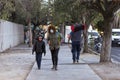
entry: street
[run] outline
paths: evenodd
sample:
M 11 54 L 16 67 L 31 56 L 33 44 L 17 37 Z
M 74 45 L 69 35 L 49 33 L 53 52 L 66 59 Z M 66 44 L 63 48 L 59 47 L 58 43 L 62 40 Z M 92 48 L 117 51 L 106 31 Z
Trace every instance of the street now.
M 111 51 L 111 55 L 112 59 L 114 59 L 116 61 L 120 62 L 120 47 L 112 47 Z

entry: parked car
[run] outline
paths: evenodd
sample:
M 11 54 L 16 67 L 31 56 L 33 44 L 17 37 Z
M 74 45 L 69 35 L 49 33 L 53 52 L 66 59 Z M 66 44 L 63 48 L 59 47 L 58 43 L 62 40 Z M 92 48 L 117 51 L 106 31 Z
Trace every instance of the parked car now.
M 120 45 L 120 29 L 112 29 L 112 44 L 113 46 L 117 46 Z
M 92 31 L 88 31 L 88 44 L 92 41 L 93 41 L 101 35 L 95 30 L 90 30 Z

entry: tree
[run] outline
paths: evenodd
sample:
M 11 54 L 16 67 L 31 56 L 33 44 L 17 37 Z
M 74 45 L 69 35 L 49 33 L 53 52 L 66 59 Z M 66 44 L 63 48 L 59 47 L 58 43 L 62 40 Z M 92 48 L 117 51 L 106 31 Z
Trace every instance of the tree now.
M 14 15 L 12 16 L 11 16 L 10 20 L 14 22 L 21 23 L 25 25 L 27 24 L 29 26 L 29 30 L 28 28 L 30 34 L 28 35 L 30 35 L 29 40 L 30 40 L 29 45 L 30 46 L 32 46 L 32 41 L 33 43 L 32 38 L 33 40 L 32 36 L 32 32 L 34 36 L 34 31 L 36 28 L 36 26 L 40 25 L 37 23 L 41 23 L 39 22 L 41 18 L 42 17 L 44 16 L 41 15 L 42 11 L 42 1 L 44 0 L 33 0 L 35 1 L 29 0 L 16 0 L 18 1 L 14 0 L 15 6 L 15 10 L 12 14 Z M 32 21 L 34 25 L 35 25 L 33 29 L 33 31 L 31 31 L 31 23 Z
M 87 31 L 90 24 L 95 17 L 96 17 L 97 14 L 98 13 L 93 10 L 88 9 L 90 10 L 88 10 L 84 4 L 79 4 L 79 1 L 71 0 L 55 0 L 54 4 L 55 10 L 55 12 L 58 17 L 56 18 L 59 19 L 54 21 L 64 22 L 66 21 L 70 22 L 68 21 L 72 20 L 76 22 L 80 22 L 86 25 L 87 26 L 85 30 L 84 31 L 84 41 L 85 39 L 84 43 L 85 41 L 84 46 L 84 52 L 88 52 L 88 37 L 87 39 L 88 35 L 87 37 Z
M 103 33 L 104 31 L 103 43 L 102 52 L 100 58 L 100 62 L 111 62 L 111 55 L 110 57 L 111 49 L 111 35 L 112 29 L 111 25 L 113 21 L 114 14 L 120 7 L 120 1 L 116 0 L 77 0 L 76 3 L 81 3 L 78 5 L 85 5 L 87 8 L 86 12 L 87 11 L 89 12 L 84 13 L 83 17 L 84 21 L 89 22 L 86 24 L 91 24 L 89 23 L 93 20 L 88 18 L 92 18 L 89 16 L 96 15 L 94 14 L 89 14 L 92 12 L 90 12 L 91 10 L 89 9 L 95 10 L 93 11 L 97 11 L 96 12 L 101 14 L 103 18 Z M 67 12 L 71 13 L 73 12 L 74 14 L 74 11 L 71 10 L 75 10 L 73 9 L 78 10 L 78 9 L 73 8 L 73 5 L 72 7 L 67 4 L 67 6 L 65 6 L 67 2 L 68 4 L 69 2 L 73 0 L 67 1 L 65 1 L 61 0 L 63 1 L 58 1 L 58 4 L 62 5 L 61 7 L 57 6 L 59 8 L 55 8 L 57 9 L 64 12 L 68 14 Z M 70 14 L 69 14 L 70 16 L 75 16 Z M 71 4 L 75 2 L 75 1 L 71 3 Z M 86 16 L 87 14 L 88 16 L 88 17 Z M 86 32 L 87 34 L 87 29 Z M 67 7 L 69 6 L 69 8 Z M 79 14 L 78 12 L 77 14 Z M 73 19 L 75 18 L 77 20 L 75 17 Z M 86 37 L 87 39 L 87 36 Z
M 76 22 L 81 22 L 80 16 L 81 12 L 82 7 L 81 9 L 80 5 L 76 5 L 75 2 L 77 1 L 73 0 L 54 0 L 54 12 L 59 15 L 60 13 L 61 18 L 58 18 L 62 20 L 62 22 L 73 20 Z M 58 5 L 59 5 L 59 6 L 58 7 Z
M 120 28 L 120 8 L 115 14 L 115 15 L 112 27 L 115 28 Z
M 10 17 L 12 12 L 15 10 L 13 2 L 13 0 L 0 0 L 0 19 L 2 19 L 9 20 L 9 16 Z
M 84 53 L 87 53 L 89 51 L 88 48 L 88 30 L 89 26 L 94 19 L 97 15 L 97 13 L 96 12 L 92 10 L 87 10 L 85 7 L 83 11 L 80 12 L 84 15 L 81 15 L 81 19 L 83 24 L 87 26 L 86 27 L 83 34 L 84 34 Z
M 120 1 L 118 0 L 91 0 L 87 1 L 89 0 L 84 0 L 84 3 L 88 5 L 85 5 L 89 8 L 87 9 L 92 9 L 102 14 L 103 18 L 104 18 L 103 23 L 103 29 L 104 27 L 103 32 L 104 34 L 103 39 L 103 43 L 102 52 L 100 56 L 100 62 L 111 62 L 111 40 L 112 26 L 111 25 L 113 21 L 114 14 L 120 7 Z

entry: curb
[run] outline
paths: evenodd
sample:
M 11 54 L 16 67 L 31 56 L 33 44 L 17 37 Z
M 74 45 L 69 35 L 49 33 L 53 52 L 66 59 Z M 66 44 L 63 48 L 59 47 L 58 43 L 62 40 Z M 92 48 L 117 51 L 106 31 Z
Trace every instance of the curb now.
M 92 54 L 94 54 L 100 56 L 100 53 L 98 53 L 89 48 L 88 51 Z
M 100 56 L 100 53 L 98 53 L 89 48 L 90 49 L 88 49 L 91 54 L 94 54 Z M 111 59 L 111 60 L 113 63 L 120 64 L 120 62 L 117 61 L 112 58 Z

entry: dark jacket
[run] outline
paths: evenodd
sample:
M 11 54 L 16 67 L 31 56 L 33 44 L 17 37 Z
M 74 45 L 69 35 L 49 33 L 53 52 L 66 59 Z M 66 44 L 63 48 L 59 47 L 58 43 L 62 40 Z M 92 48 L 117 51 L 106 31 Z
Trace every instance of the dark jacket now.
M 70 34 L 71 40 L 72 42 L 77 41 L 79 41 L 80 43 L 81 39 L 81 35 L 82 33 L 80 29 L 79 31 L 75 32 L 71 32 Z
M 33 52 L 39 53 L 43 53 L 46 54 L 45 42 L 43 41 L 39 41 L 37 39 L 33 47 Z

